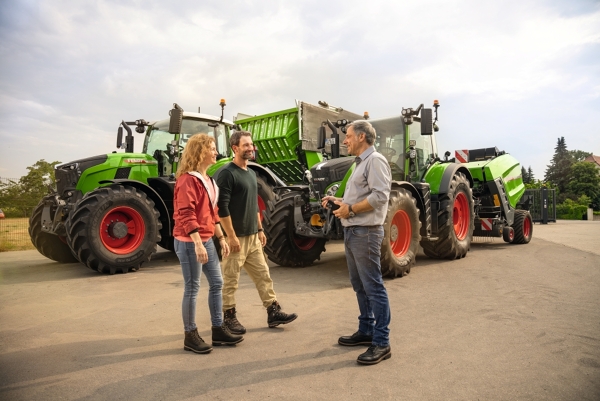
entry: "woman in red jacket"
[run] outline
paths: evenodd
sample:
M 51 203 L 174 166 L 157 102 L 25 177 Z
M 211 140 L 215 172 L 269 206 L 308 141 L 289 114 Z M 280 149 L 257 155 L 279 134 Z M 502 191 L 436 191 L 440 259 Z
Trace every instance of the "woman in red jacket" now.
M 212 351 L 212 347 L 203 341 L 199 334 L 195 321 L 197 295 L 200 287 L 200 275 L 203 271 L 209 284 L 208 302 L 212 326 L 212 345 L 232 345 L 243 341 L 243 336 L 232 334 L 223 324 L 222 301 L 222 290 L 223 282 L 219 260 L 212 238 L 215 234 L 220 242 L 223 257 L 228 257 L 229 248 L 219 224 L 217 205 L 218 195 L 218 187 L 213 179 L 207 175 L 206 171 L 208 167 L 216 163 L 216 149 L 214 139 L 206 134 L 196 134 L 190 138 L 183 153 L 176 175 L 177 179 L 174 192 L 174 214 L 175 226 L 173 231 L 175 251 L 180 261 L 185 285 L 182 307 L 182 312 L 185 334 L 184 349 L 198 353 L 208 353 Z

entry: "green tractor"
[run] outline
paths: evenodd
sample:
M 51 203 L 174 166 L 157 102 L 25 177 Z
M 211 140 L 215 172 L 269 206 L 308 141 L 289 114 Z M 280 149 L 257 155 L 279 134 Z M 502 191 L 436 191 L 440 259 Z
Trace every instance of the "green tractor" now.
M 511 156 L 500 151 L 472 150 L 473 160 L 463 163 L 448 159 L 448 151 L 444 161 L 438 158 L 434 132 L 438 130 L 436 123 L 439 104 L 435 101 L 435 111 L 423 107 L 403 109 L 400 116 L 370 121 L 377 133 L 375 148 L 385 156 L 390 164 L 393 179 L 386 220 L 384 224 L 385 237 L 382 246 L 381 259 L 382 271 L 385 276 L 396 277 L 409 273 L 420 244 L 426 255 L 433 258 L 454 259 L 465 257 L 470 248 L 473 235 L 502 236 L 509 243 L 529 243 L 532 230 L 531 218 L 527 212 L 515 210 L 518 201 L 524 191 L 520 164 Z M 344 238 L 341 223 L 332 213 L 331 209 L 321 207 L 321 197 L 328 195 L 342 197 L 347 182 L 354 168 L 354 158 L 342 157 L 341 143 L 348 120 L 344 119 L 334 120 L 322 119 L 317 130 L 313 130 L 312 141 L 321 158 L 304 172 L 304 183 L 275 188 L 275 198 L 267 202 L 263 224 L 268 240 L 265 250 L 270 260 L 283 266 L 307 266 L 319 259 L 327 241 Z M 255 135 L 263 133 L 260 117 L 238 122 L 247 125 Z M 331 132 L 330 138 L 325 134 L 328 128 Z
M 215 178 L 223 166 L 231 161 L 232 155 L 229 145 L 230 130 L 240 127 L 222 117 L 226 101 L 221 100 L 221 117 L 199 113 L 185 112 L 175 103 L 169 118 L 151 123 L 141 120 L 120 123 L 117 138 L 117 148 L 124 150 L 73 161 L 55 167 L 56 188 L 38 204 L 30 218 L 29 234 L 33 243 L 40 253 L 49 258 L 64 263 L 79 261 L 95 271 L 111 274 L 138 270 L 157 250 L 157 245 L 173 251 L 173 196 L 176 170 L 181 153 L 191 135 L 201 132 L 214 136 L 219 155 L 217 163 L 208 171 Z M 261 116 L 262 134 L 253 136 L 257 149 L 255 160 L 248 165 L 257 173 L 259 204 L 262 211 L 268 202 L 274 199 L 273 188 L 301 182 L 304 170 L 323 160 L 321 151 L 303 150 L 304 146 L 312 146 L 299 128 L 299 121 L 304 121 L 306 130 L 324 119 L 362 117 L 337 108 L 322 105 L 315 106 L 299 101 L 295 107 L 282 114 Z M 142 153 L 134 153 L 133 126 L 138 134 L 145 134 Z M 251 117 L 245 124 L 251 124 Z

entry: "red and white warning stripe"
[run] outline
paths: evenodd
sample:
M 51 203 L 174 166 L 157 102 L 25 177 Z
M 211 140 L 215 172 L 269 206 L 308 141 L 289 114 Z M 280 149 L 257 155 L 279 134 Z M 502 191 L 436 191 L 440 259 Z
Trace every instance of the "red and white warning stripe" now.
M 492 219 L 490 218 L 482 218 L 480 219 L 481 223 L 481 229 L 484 231 L 492 231 L 493 226 Z
M 466 163 L 468 162 L 469 152 L 468 150 L 457 150 L 455 151 L 455 155 L 456 161 L 457 161 L 461 163 Z

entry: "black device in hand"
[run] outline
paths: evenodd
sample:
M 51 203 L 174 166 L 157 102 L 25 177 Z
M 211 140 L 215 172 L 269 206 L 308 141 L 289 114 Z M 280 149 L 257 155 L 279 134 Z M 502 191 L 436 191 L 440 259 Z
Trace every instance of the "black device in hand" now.
M 331 209 L 333 211 L 338 210 L 340 206 L 339 205 L 334 203 L 333 201 L 329 200 L 327 203 L 327 208 Z

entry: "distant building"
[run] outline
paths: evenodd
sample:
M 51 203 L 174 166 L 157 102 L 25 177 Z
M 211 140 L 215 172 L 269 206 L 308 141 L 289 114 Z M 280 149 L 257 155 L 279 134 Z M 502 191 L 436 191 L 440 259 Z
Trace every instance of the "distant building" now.
M 593 163 L 595 164 L 596 168 L 600 169 L 600 156 L 590 155 L 584 159 L 584 161 Z

